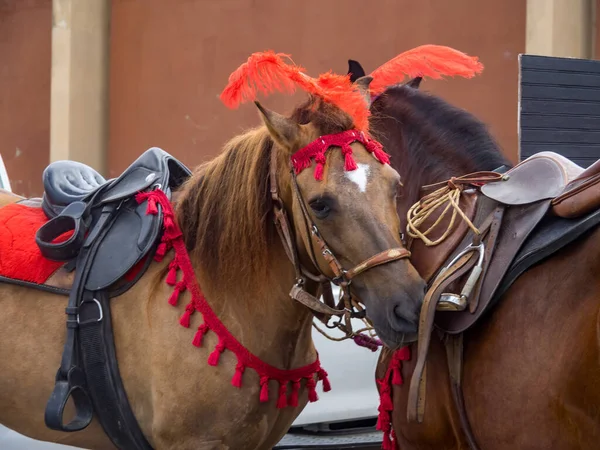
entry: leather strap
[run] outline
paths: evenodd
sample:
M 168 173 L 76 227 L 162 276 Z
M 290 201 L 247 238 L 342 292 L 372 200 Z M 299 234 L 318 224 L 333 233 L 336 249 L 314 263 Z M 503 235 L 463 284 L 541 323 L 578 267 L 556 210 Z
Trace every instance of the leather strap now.
M 474 292 L 469 301 L 469 309 L 472 314 L 478 307 L 481 289 L 495 249 L 498 236 L 500 232 L 500 228 L 504 214 L 505 206 L 499 203 L 495 210 L 490 215 L 482 227 L 483 231 L 482 234 L 487 232 L 489 228 L 485 249 L 482 272 Z M 488 224 L 488 219 L 491 222 Z
M 309 245 L 309 256 L 315 268 L 322 273 L 315 275 L 302 266 L 299 258 L 297 246 L 283 202 L 280 196 L 277 181 L 277 151 L 271 150 L 269 174 L 270 193 L 273 203 L 273 215 L 276 228 L 286 254 L 294 266 L 296 283 L 290 292 L 290 296 L 312 310 L 316 317 L 326 323 L 331 315 L 344 316 L 347 322 L 344 327 L 341 322 L 336 323 L 338 327 L 348 334 L 352 332 L 350 317 L 365 317 L 366 312 L 362 309 L 357 312 L 354 310 L 356 305 L 349 292 L 349 286 L 352 279 L 371 268 L 397 260 L 410 257 L 410 252 L 402 247 L 388 249 L 369 258 L 346 272 L 340 263 L 321 236 L 308 211 L 299 188 L 294 170 L 290 171 L 292 191 L 299 203 L 307 235 L 324 258 L 333 274 L 333 278 L 326 276 L 323 272 L 315 255 L 313 245 Z M 324 303 L 304 290 L 305 277 L 322 284 Z M 330 282 L 336 283 L 341 287 L 344 294 L 340 303 L 336 306 L 331 290 Z
M 406 249 L 401 247 L 397 247 L 379 253 L 373 256 L 351 269 L 346 272 L 345 277 L 350 280 L 362 273 L 374 267 L 405 258 L 410 258 L 411 252 Z
M 452 396 L 458 413 L 461 426 L 467 440 L 470 450 L 479 450 L 471 428 L 463 398 L 462 385 L 463 346 L 463 333 L 459 333 L 453 335 L 445 334 L 445 344 Z
M 453 282 L 457 280 L 469 270 L 474 267 L 478 259 L 477 255 L 473 253 L 468 253 L 463 256 L 444 272 L 440 274 L 428 291 L 424 299 L 419 321 L 419 326 L 417 350 L 417 361 L 410 383 L 407 407 L 407 416 L 409 422 L 422 422 L 425 408 L 426 380 L 426 364 L 430 341 L 434 323 L 434 319 L 438 300 L 445 289 Z
M 299 285 L 294 285 L 290 292 L 290 297 L 306 306 L 314 312 L 329 315 L 333 315 L 338 316 L 343 314 L 343 311 L 338 310 L 331 307 L 320 301 L 315 297 L 306 291 Z

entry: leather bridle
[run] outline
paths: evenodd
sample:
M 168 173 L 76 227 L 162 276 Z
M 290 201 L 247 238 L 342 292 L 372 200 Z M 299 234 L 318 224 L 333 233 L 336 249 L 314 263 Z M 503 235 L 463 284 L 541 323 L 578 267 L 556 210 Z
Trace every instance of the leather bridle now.
M 301 193 L 293 166 L 290 170 L 292 191 L 299 203 L 308 242 L 312 242 L 317 247 L 333 273 L 335 277 L 329 277 L 321 271 L 314 249 L 313 245 L 309 245 L 308 254 L 313 265 L 320 272 L 317 276 L 304 267 L 300 261 L 297 247 L 285 207 L 279 193 L 277 179 L 277 151 L 272 148 L 270 160 L 270 191 L 273 203 L 274 221 L 285 251 L 294 267 L 296 281 L 290 292 L 291 297 L 310 309 L 316 317 L 324 323 L 329 329 L 337 328 L 344 332 L 348 338 L 355 334 L 352 329 L 351 318 L 366 318 L 366 311 L 351 294 L 350 286 L 353 279 L 359 275 L 377 266 L 389 263 L 400 259 L 409 258 L 411 254 L 407 249 L 400 247 L 392 248 L 381 252 L 365 260 L 349 270 L 345 270 L 320 233 L 309 213 Z M 320 284 L 323 297 L 323 302 L 305 290 L 306 279 L 308 279 Z M 333 297 L 331 283 L 338 285 L 341 291 L 341 299 L 336 303 Z M 340 317 L 331 326 L 328 322 L 331 316 Z

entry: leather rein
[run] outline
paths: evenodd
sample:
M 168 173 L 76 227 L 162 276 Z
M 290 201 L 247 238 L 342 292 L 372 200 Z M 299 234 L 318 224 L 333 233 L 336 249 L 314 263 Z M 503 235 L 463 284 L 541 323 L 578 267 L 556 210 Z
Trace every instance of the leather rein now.
M 293 166 L 290 170 L 292 191 L 299 203 L 307 236 L 312 244 L 308 253 L 313 265 L 320 273 L 316 275 L 301 264 L 298 249 L 284 204 L 279 194 L 277 179 L 277 156 L 276 151 L 272 149 L 270 160 L 270 191 L 273 203 L 273 212 L 275 225 L 286 253 L 294 267 L 296 281 L 290 292 L 290 297 L 309 308 L 317 318 L 323 322 L 330 329 L 338 328 L 346 334 L 345 338 L 352 338 L 358 333 L 352 330 L 351 318 L 366 319 L 366 311 L 352 295 L 350 288 L 352 280 L 357 276 L 374 267 L 392 262 L 400 259 L 409 258 L 411 254 L 407 249 L 400 247 L 385 250 L 363 261 L 349 270 L 345 270 L 320 233 L 309 213 L 301 193 Z M 306 291 L 305 287 L 307 279 L 320 284 L 324 302 Z M 322 272 L 315 253 L 315 245 L 333 273 L 334 277 L 329 277 Z M 331 282 L 340 287 L 341 297 L 336 305 L 333 296 Z M 332 315 L 340 318 L 332 324 L 328 323 Z

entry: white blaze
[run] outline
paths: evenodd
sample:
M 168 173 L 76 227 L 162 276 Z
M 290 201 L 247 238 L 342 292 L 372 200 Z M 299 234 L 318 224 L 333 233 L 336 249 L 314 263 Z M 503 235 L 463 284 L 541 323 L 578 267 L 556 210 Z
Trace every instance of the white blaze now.
M 351 181 L 356 184 L 361 192 L 365 193 L 368 181 L 368 177 L 370 170 L 369 165 L 365 164 L 357 163 L 358 168 L 352 171 L 346 171 L 345 176 Z

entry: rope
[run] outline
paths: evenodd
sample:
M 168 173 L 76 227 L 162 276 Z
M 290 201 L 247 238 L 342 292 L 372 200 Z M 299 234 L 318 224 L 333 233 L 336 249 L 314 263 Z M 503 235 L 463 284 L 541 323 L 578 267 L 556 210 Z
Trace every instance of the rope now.
M 460 208 L 459 204 L 461 195 L 465 187 L 471 185 L 480 185 L 489 182 L 502 180 L 503 175 L 493 172 L 480 172 L 460 177 L 454 177 L 447 181 L 444 186 L 425 196 L 408 210 L 407 217 L 407 234 L 412 238 L 422 240 L 426 246 L 435 246 L 444 241 L 452 231 L 458 215 L 476 235 L 480 235 L 480 231 L 471 221 Z M 429 239 L 428 236 L 444 219 L 452 209 L 450 221 L 447 227 L 440 237 L 434 240 Z M 436 210 L 445 207 L 435 222 L 425 232 L 418 229 Z M 437 183 L 422 187 L 426 189 L 442 183 Z
M 347 334 L 342 337 L 335 337 L 330 335 L 316 324 L 317 323 L 313 322 L 313 327 L 321 334 L 328 339 L 332 341 L 340 342 L 349 339 L 353 338 L 358 335 L 364 332 L 368 332 L 370 337 L 374 338 L 376 336 L 372 333 L 374 330 L 374 328 L 370 326 L 365 327 L 353 332 L 352 334 Z

